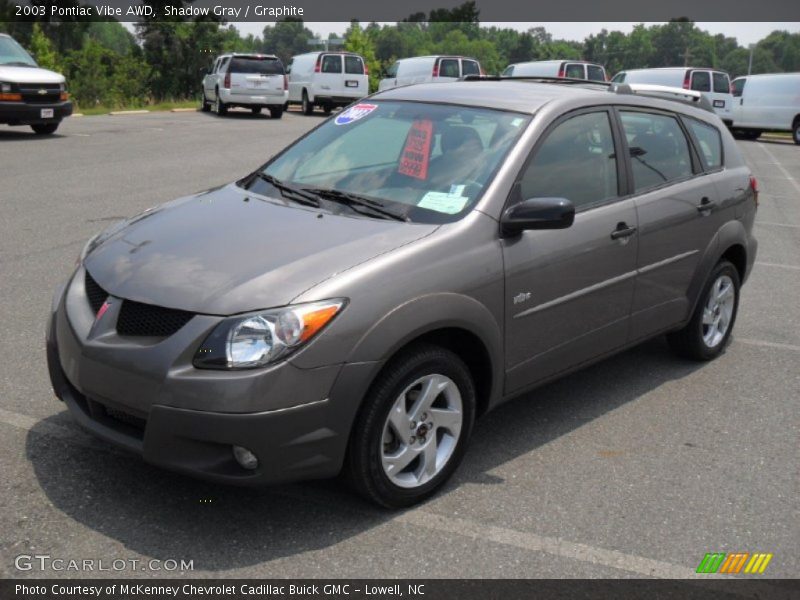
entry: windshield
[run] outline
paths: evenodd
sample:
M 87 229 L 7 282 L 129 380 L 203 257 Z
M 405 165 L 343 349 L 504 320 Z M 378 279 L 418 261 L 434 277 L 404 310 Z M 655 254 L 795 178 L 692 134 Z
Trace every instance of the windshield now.
M 25 66 L 38 67 L 33 58 L 13 39 L 8 37 L 0 37 L 0 65 L 13 66 Z
M 337 190 L 379 202 L 381 206 L 414 222 L 443 223 L 458 220 L 472 209 L 490 182 L 499 166 L 530 120 L 529 116 L 497 110 L 408 102 L 363 102 L 344 110 L 290 147 L 267 165 L 263 173 L 295 189 Z M 249 181 L 250 190 L 267 195 L 276 193 L 264 177 Z

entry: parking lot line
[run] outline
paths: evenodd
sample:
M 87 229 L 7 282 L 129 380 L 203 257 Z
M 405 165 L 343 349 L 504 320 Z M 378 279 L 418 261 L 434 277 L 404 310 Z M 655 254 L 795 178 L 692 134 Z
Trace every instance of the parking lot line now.
M 796 228 L 800 229 L 800 225 L 773 222 L 761 221 L 755 221 L 755 224 L 759 226 L 779 227 L 792 228 Z
M 775 165 L 781 172 L 792 184 L 799 193 L 800 191 L 800 185 L 797 181 L 786 169 L 778 160 L 772 152 L 762 143 L 758 143 L 758 146 L 763 149 L 766 154 L 771 158 Z
M 796 265 L 791 265 L 778 263 L 764 262 L 760 261 L 756 261 L 756 265 L 768 267 L 781 268 L 792 270 L 800 270 L 800 266 Z
M 735 337 L 735 342 L 755 346 L 780 349 L 800 352 L 800 346 L 789 344 L 773 342 L 761 340 Z

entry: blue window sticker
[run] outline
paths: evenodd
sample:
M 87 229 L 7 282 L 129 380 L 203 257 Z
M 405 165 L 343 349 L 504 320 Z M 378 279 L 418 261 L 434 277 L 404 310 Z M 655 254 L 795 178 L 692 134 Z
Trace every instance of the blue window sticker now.
M 366 103 L 360 103 L 347 109 L 338 115 L 335 120 L 335 125 L 346 125 L 358 120 L 368 115 L 378 108 L 378 105 Z

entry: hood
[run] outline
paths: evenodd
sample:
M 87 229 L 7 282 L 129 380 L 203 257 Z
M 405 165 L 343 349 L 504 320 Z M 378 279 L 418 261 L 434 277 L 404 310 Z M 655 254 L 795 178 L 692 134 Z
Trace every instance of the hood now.
M 0 81 L 12 83 L 20 83 L 24 84 L 33 83 L 43 84 L 64 83 L 65 79 L 63 75 L 52 71 L 36 67 L 4 66 L 0 65 Z
M 437 226 L 331 214 L 281 201 L 258 199 L 233 184 L 172 202 L 115 226 L 100 236 L 84 261 L 85 267 L 99 285 L 112 295 L 144 303 L 208 314 L 227 315 L 289 304 L 295 297 L 317 284 L 352 267 L 430 234 Z

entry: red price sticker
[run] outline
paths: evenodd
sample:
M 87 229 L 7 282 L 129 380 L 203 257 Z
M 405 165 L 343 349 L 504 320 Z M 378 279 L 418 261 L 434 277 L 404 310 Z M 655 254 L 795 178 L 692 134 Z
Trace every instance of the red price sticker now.
M 398 172 L 401 174 L 423 180 L 427 179 L 433 133 L 433 122 L 428 119 L 415 120 L 407 136 L 405 146 L 402 152 Z

